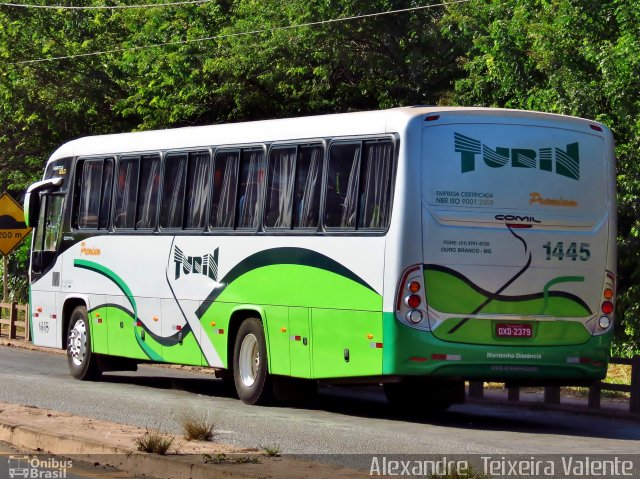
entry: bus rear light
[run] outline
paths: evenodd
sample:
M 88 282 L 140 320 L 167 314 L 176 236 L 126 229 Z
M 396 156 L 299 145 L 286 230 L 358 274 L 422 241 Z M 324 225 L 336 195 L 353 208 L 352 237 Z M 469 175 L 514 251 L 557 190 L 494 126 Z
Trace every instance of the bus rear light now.
M 422 311 L 418 310 L 412 310 L 407 313 L 407 319 L 412 323 L 416 324 L 422 321 L 423 317 Z
M 591 362 L 590 358 L 586 357 L 568 357 L 567 359 L 567 363 L 574 364 L 586 364 Z
M 439 119 L 440 117 L 440 115 L 430 115 L 425 118 L 425 121 L 435 121 Z
M 409 360 L 415 362 L 423 362 L 428 361 L 428 358 L 420 357 L 410 357 Z
M 462 360 L 461 355 L 445 354 L 432 354 L 431 357 L 432 360 L 440 360 L 457 361 Z
M 610 318 L 606 316 L 603 316 L 599 318 L 598 323 L 599 327 L 604 330 L 609 328 L 611 324 L 611 322 Z
M 601 309 L 604 314 L 610 314 L 613 312 L 614 308 L 613 303 L 610 301 L 604 301 L 601 306 Z
M 614 293 L 612 289 L 610 288 L 606 288 L 603 294 L 603 295 L 605 299 L 610 300 L 613 298 Z
M 382 349 L 383 347 L 383 343 L 375 342 L 371 342 L 370 344 L 370 348 Z
M 597 125 L 593 124 L 591 124 L 589 125 L 591 129 L 596 131 L 601 132 L 603 131 L 601 127 Z
M 410 326 L 428 329 L 430 325 L 424 320 L 428 315 L 426 305 L 426 301 L 422 265 L 412 265 L 404 271 L 397 289 L 396 303 L 397 319 Z
M 421 297 L 415 294 L 411 294 L 413 295 L 410 295 L 405 298 L 405 302 L 410 308 L 414 308 L 414 309 L 419 307 L 421 303 Z

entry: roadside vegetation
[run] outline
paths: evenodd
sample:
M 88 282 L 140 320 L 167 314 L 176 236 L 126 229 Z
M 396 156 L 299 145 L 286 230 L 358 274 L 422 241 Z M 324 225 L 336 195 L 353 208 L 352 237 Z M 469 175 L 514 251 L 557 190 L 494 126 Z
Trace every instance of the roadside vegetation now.
M 146 430 L 143 435 L 135 439 L 135 443 L 137 447 L 138 451 L 157 454 L 161 455 L 165 455 L 173 443 L 175 438 L 164 433 L 158 432 L 159 431 Z
M 200 412 L 186 413 L 181 416 L 180 420 L 183 430 L 185 439 L 189 441 L 211 441 L 214 436 L 214 423 L 207 412 Z

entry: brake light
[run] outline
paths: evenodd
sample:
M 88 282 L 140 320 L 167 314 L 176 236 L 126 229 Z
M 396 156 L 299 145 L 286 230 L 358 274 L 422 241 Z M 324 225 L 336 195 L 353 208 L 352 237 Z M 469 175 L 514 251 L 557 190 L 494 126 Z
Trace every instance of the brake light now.
M 398 319 L 411 326 L 420 327 L 428 326 L 428 323 L 423 320 L 427 317 L 426 300 L 424 293 L 422 265 L 414 265 L 405 270 L 398 285 L 396 302 Z
M 613 322 L 613 318 L 615 310 L 615 275 L 611 272 L 607 270 L 605 277 L 600 308 L 602 315 L 594 324 L 592 328 L 593 334 L 601 334 L 609 330 Z

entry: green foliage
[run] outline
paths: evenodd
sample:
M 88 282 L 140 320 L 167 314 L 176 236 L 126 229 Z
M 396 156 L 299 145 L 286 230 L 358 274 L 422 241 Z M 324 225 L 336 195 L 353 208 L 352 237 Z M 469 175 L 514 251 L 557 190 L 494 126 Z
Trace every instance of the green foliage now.
M 618 292 L 616 337 L 614 352 L 628 354 L 637 352 L 640 339 L 640 184 L 640 163 L 636 160 L 640 153 L 640 21 L 640 6 L 636 0 L 488 0 L 450 6 L 443 21 L 443 34 L 455 41 L 464 53 L 457 60 L 466 74 L 455 83 L 454 102 L 465 105 L 483 105 L 548 111 L 591 118 L 607 124 L 612 130 L 616 139 L 618 203 Z

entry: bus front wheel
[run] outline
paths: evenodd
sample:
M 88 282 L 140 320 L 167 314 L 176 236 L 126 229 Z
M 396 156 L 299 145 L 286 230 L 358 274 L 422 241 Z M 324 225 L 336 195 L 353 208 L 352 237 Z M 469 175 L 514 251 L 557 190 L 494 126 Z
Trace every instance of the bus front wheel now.
M 272 392 L 268 370 L 266 346 L 262 322 L 254 318 L 249 318 L 242 322 L 235 339 L 233 369 L 235 388 L 240 399 L 247 404 L 262 404 L 271 399 Z
M 97 363 L 97 356 L 92 352 L 89 325 L 87 317 L 87 311 L 85 306 L 77 306 L 73 311 L 70 318 L 67 336 L 67 357 L 69 369 L 72 376 L 77 379 L 84 380 L 89 380 L 96 379 L 102 374 Z

